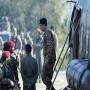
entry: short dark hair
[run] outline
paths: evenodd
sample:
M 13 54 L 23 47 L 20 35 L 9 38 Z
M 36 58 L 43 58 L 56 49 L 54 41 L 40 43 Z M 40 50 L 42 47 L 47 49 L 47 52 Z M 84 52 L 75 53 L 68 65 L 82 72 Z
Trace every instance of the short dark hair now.
M 27 53 L 31 53 L 31 50 L 32 48 L 30 44 L 26 44 L 25 46 L 25 50 Z
M 39 24 L 46 25 L 47 27 L 47 19 L 45 18 L 41 18 L 39 22 Z

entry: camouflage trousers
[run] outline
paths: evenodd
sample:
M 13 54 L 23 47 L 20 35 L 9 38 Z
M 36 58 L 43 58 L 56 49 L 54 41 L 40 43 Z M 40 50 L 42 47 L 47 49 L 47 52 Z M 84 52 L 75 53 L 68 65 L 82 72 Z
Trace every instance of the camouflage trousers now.
M 44 61 L 44 63 L 42 71 L 42 80 L 43 82 L 46 86 L 48 90 L 49 90 L 52 84 L 52 80 L 51 82 L 53 74 L 53 68 L 55 63 L 55 59 L 53 62 L 50 62 L 48 61 L 52 59 L 48 59 Z M 53 86 L 52 85 L 52 89 L 50 90 L 55 90 Z

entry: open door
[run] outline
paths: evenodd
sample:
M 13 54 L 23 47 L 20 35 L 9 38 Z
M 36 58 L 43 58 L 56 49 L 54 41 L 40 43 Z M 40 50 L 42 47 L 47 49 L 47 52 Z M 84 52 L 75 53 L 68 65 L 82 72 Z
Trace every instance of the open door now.
M 81 8 L 79 8 L 75 5 L 72 13 L 71 20 L 71 37 L 70 35 L 71 39 L 71 45 L 72 43 L 71 52 L 71 58 L 74 59 L 78 58 L 79 56 L 79 30 L 80 22 L 81 12 Z

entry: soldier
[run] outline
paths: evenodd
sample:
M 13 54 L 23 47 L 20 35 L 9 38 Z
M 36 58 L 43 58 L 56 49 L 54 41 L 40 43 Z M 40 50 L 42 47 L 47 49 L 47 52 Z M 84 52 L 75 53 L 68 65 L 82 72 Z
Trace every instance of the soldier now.
M 14 52 L 14 49 L 15 45 L 13 41 L 7 41 L 9 42 L 5 42 L 4 45 L 3 50 L 6 51 L 10 51 L 11 55 L 10 58 L 10 62 L 13 68 L 13 69 L 15 76 L 16 83 L 18 84 L 19 79 L 18 74 L 17 68 L 19 64 L 18 63 L 17 56 Z
M 36 86 L 35 86 L 38 76 L 38 67 L 36 59 L 34 59 L 31 55 L 31 50 L 32 48 L 30 44 L 27 44 L 25 47 L 26 55 L 21 61 L 21 74 L 23 81 L 23 90 L 36 90 Z
M 3 75 L 0 75 L 1 76 L 0 79 L 0 90 L 9 90 L 13 88 L 14 88 L 14 82 L 15 78 L 14 80 L 15 74 L 13 72 L 12 66 L 10 64 L 10 57 L 11 53 L 8 51 L 4 51 L 2 54 L 1 63 L 2 61 L 2 66 L 0 68 L 2 71 L 1 72 L 3 73 L 0 73 L 1 74 Z
M 53 69 L 56 59 L 56 54 L 55 49 L 54 38 L 52 32 L 48 30 L 47 25 L 47 19 L 46 18 L 42 18 L 41 20 L 40 18 L 39 26 L 40 24 L 40 29 L 44 32 L 43 37 L 43 43 L 44 51 L 43 49 L 44 53 L 44 63 L 42 73 L 42 80 L 43 82 L 46 86 L 47 87 L 46 90 L 50 90 L 50 87 L 52 89 L 51 90 L 55 90 L 55 89 L 52 85 L 52 88 L 51 87 L 52 83 L 51 79 L 52 80 L 53 73 Z
M 52 25 L 51 28 L 54 39 L 55 50 L 57 51 L 58 45 L 58 39 L 57 35 L 54 31 L 54 27 Z
M 41 55 L 41 51 L 43 47 L 43 39 L 41 30 L 37 29 L 37 33 L 35 43 L 33 46 L 34 50 L 34 55 L 37 60 L 38 66 L 39 78 L 39 82 L 41 82 L 41 72 L 42 68 Z

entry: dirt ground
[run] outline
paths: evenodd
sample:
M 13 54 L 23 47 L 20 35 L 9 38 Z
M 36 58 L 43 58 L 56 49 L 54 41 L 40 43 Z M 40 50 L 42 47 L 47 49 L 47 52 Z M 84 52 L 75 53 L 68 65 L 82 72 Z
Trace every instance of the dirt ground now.
M 54 84 L 54 86 L 56 89 L 57 90 L 62 90 L 67 84 L 65 71 L 60 71 L 56 80 Z M 45 86 L 42 81 L 40 84 L 37 80 L 36 86 L 36 90 L 45 90 L 46 87 Z M 24 90 L 22 89 L 23 85 L 22 82 L 23 84 L 22 79 L 20 73 L 19 74 L 21 87 L 21 90 Z M 54 72 L 54 76 L 55 78 L 55 74 Z

